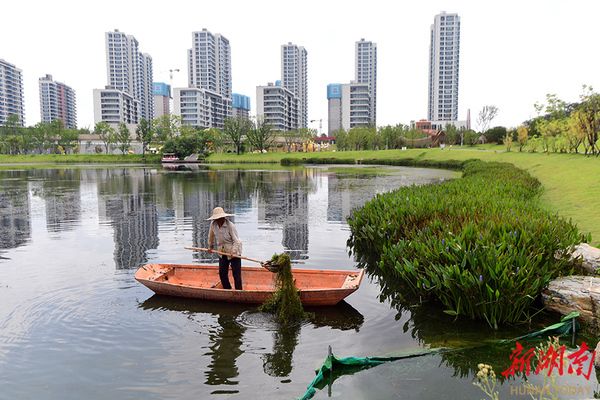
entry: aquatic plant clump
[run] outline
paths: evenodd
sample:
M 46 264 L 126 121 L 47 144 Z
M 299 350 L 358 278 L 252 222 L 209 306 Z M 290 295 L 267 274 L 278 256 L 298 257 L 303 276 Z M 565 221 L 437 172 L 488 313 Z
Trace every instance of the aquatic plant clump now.
M 530 307 L 549 281 L 561 275 L 569 274 L 572 270 L 567 249 L 574 245 L 590 239 L 580 233 L 572 223 L 548 212 L 539 205 L 539 196 L 542 190 L 540 182 L 526 172 L 506 163 L 471 161 L 465 163 L 462 178 L 440 184 L 406 187 L 378 196 L 353 213 L 348 220 L 351 230 L 351 236 L 348 243 L 360 263 L 371 272 L 401 283 L 407 296 L 417 300 L 430 299 L 441 303 L 448 314 L 486 320 L 493 328 L 504 322 L 518 322 L 528 319 Z
M 302 320 L 306 315 L 303 308 L 297 288 L 295 286 L 291 268 L 291 261 L 288 254 L 274 254 L 270 261 L 270 265 L 278 267 L 274 277 L 276 291 L 273 294 L 264 304 L 259 307 L 260 311 L 274 313 L 278 321 L 285 324 Z

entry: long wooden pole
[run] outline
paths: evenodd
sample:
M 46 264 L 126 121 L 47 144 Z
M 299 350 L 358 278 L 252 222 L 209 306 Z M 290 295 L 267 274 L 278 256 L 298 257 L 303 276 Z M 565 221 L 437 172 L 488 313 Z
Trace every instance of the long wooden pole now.
M 265 262 L 255 259 L 239 255 L 234 255 L 232 254 L 206 248 L 189 247 L 185 247 L 185 249 L 197 251 L 201 251 L 223 255 L 233 258 L 238 258 L 258 263 L 264 266 Z

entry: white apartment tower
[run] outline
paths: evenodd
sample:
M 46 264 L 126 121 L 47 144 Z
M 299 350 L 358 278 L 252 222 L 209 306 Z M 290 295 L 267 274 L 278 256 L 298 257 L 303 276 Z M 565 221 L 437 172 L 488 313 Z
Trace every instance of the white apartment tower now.
M 19 125 L 24 127 L 24 97 L 22 71 L 11 64 L 1 59 L 0 60 L 0 126 L 5 125 L 10 115 L 16 115 L 19 119 Z
M 328 135 L 334 135 L 338 130 L 342 130 L 348 131 L 354 127 L 367 126 L 372 123 L 371 116 L 370 85 L 366 83 L 360 83 L 353 82 L 346 84 L 329 84 L 327 88 L 328 110 Z
M 361 84 L 369 84 L 370 112 L 370 124 L 376 127 L 376 109 L 377 87 L 377 46 L 375 42 L 367 41 L 363 38 L 355 43 L 355 82 Z
M 106 51 L 107 75 L 108 87 L 118 90 L 130 96 L 135 100 L 139 101 L 139 118 L 144 118 L 148 120 L 153 119 L 153 91 L 152 86 L 153 80 L 152 59 L 150 55 L 139 52 L 139 44 L 135 37 L 116 30 L 112 32 L 105 33 L 106 41 Z
M 305 128 L 308 126 L 307 93 L 307 50 L 303 47 L 290 43 L 281 46 L 282 82 L 282 86 L 295 94 L 299 102 L 299 128 Z
M 213 34 L 205 29 L 198 32 L 193 32 L 193 48 L 188 50 L 188 86 L 208 90 L 218 93 L 225 98 L 231 99 L 232 95 L 231 50 L 229 40 L 220 34 Z
M 76 100 L 75 91 L 70 87 L 62 83 L 54 81 L 52 75 L 47 74 L 46 76 L 39 79 L 40 102 L 41 122 L 49 123 L 55 120 L 62 120 L 64 128 L 71 129 L 77 129 L 76 104 Z
M 443 13 L 436 15 L 430 33 L 430 57 L 428 107 L 428 120 L 433 121 L 458 121 L 459 58 L 460 48 L 460 17 L 455 13 Z
M 300 102 L 297 96 L 290 90 L 282 86 L 278 84 L 269 83 L 267 86 L 257 86 L 257 117 L 263 119 L 264 123 L 270 126 L 275 131 L 287 131 L 299 129 L 300 117 Z
M 174 88 L 174 114 L 182 116 L 182 124 L 205 128 L 223 128 L 225 119 L 231 117 L 232 113 L 231 103 L 232 97 L 231 50 L 229 40 L 220 34 L 213 34 L 206 29 L 192 33 L 193 39 L 192 48 L 188 50 L 188 88 Z

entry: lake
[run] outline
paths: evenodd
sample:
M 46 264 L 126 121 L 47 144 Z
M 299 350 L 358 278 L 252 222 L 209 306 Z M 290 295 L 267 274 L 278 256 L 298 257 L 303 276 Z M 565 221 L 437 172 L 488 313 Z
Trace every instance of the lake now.
M 210 212 L 217 205 L 232 213 L 247 256 L 267 260 L 275 253 L 288 252 L 297 268 L 352 269 L 356 266 L 345 245 L 350 233 L 345 220 L 351 211 L 379 193 L 406 185 L 433 183 L 457 177 L 453 171 L 395 167 L 359 168 L 312 167 L 287 169 L 260 166 L 242 167 L 227 165 L 175 170 L 143 166 L 97 166 L 32 168 L 14 167 L 0 172 L 0 399 L 158 399 L 247 398 L 259 396 L 265 399 L 295 398 L 302 395 L 326 356 L 329 345 L 337 356 L 385 356 L 434 347 L 464 348 L 468 350 L 392 362 L 337 379 L 330 388 L 319 391 L 314 398 L 385 399 L 483 398 L 483 393 L 472 384 L 479 362 L 507 367 L 511 347 L 481 346 L 485 340 L 514 337 L 545 324 L 556 322 L 559 316 L 543 316 L 536 326 L 516 326 L 493 331 L 486 324 L 453 320 L 433 305 L 406 306 L 398 303 L 377 277 L 365 278 L 359 290 L 337 306 L 309 310 L 314 314 L 304 323 L 283 329 L 253 306 L 231 305 L 157 296 L 134 280 L 135 269 L 147 262 L 184 263 L 216 263 L 216 258 L 183 249 L 187 246 L 206 247 Z M 560 383 L 580 387 L 582 395 L 569 395 L 563 398 L 590 398 L 598 384 L 594 373 L 590 381 L 568 378 Z M 522 378 L 501 385 L 503 397 L 528 398 L 518 392 Z

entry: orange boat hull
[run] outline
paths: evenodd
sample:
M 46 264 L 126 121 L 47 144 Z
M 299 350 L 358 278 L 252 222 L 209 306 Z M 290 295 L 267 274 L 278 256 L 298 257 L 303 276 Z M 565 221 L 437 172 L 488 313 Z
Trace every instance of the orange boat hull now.
M 239 303 L 262 304 L 274 293 L 274 274 L 260 267 L 254 267 L 242 266 L 242 272 L 243 290 L 222 289 L 220 282 L 217 266 L 186 264 L 148 264 L 139 268 L 134 278 L 157 294 L 206 300 Z M 294 280 L 303 305 L 316 306 L 335 305 L 359 288 L 365 270 L 330 270 L 292 269 Z M 229 280 L 233 282 L 231 275 Z

